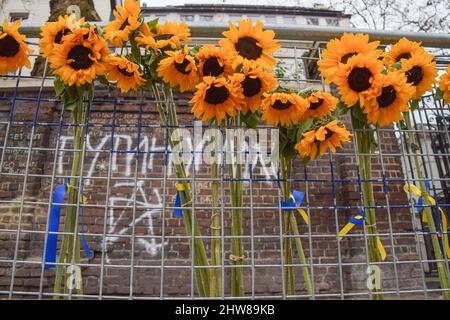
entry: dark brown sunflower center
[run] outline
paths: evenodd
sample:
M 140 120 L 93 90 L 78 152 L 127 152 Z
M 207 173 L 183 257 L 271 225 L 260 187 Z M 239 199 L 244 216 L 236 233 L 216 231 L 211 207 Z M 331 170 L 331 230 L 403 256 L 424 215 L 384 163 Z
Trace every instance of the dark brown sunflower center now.
M 211 57 L 213 58 L 206 59 L 203 65 L 203 75 L 206 76 L 214 76 L 216 77 L 222 74 L 224 70 L 224 67 L 220 65 L 218 59 L 215 57 Z
M 64 36 L 70 33 L 70 30 L 66 28 L 62 30 L 61 30 L 56 34 L 54 39 L 54 43 L 61 44 L 63 36 Z
M 396 62 L 398 62 L 402 59 L 410 59 L 412 57 L 410 53 L 404 53 L 400 54 L 398 57 L 397 55 Z
M 416 66 L 407 71 L 406 74 L 407 78 L 407 82 L 413 84 L 411 85 L 417 86 L 422 80 L 424 75 L 423 70 L 420 66 Z
M 223 86 L 218 87 L 214 86 L 211 86 L 206 92 L 205 97 L 205 101 L 210 104 L 221 104 L 225 102 L 228 98 L 229 96 L 229 92 L 227 88 Z
M 157 41 L 162 40 L 166 40 L 170 39 L 173 35 L 174 34 L 160 34 L 162 35 L 158 35 L 153 38 Z
M 74 69 L 77 70 L 84 69 L 88 69 L 93 63 L 89 56 L 91 55 L 92 51 L 88 48 L 82 45 L 78 45 L 76 46 L 75 46 L 70 50 L 68 55 L 68 59 L 72 60 L 74 60 L 68 64 Z
M 251 97 L 260 93 L 262 86 L 261 79 L 257 78 L 246 77 L 241 83 L 245 97 Z
M 5 57 L 13 57 L 19 52 L 20 46 L 16 39 L 9 35 L 6 35 L 4 38 L 0 39 L 0 56 Z
M 249 37 L 244 37 L 239 39 L 235 46 L 240 55 L 248 59 L 256 59 L 260 57 L 262 53 L 262 48 L 257 45 L 257 41 L 253 38 Z
M 372 77 L 372 73 L 366 68 L 354 68 L 351 72 L 348 77 L 348 81 L 349 87 L 353 90 L 357 92 L 361 92 L 366 90 L 370 88 L 371 84 L 370 83 L 370 78 Z
M 276 100 L 272 105 L 272 109 L 273 108 L 277 110 L 284 110 L 289 108 L 292 104 L 290 101 L 288 101 L 284 103 L 280 100 Z
M 133 76 L 134 73 L 133 72 L 129 72 L 125 69 L 123 69 L 118 66 L 117 65 L 117 70 L 122 74 L 125 76 L 129 77 Z
M 335 132 L 331 130 L 327 129 L 325 129 L 326 131 L 325 140 L 327 140 L 331 138 Z
M 397 96 L 396 93 L 395 89 L 391 86 L 387 86 L 389 87 L 383 87 L 381 95 L 377 97 L 377 101 L 380 108 L 386 108 L 390 106 L 395 100 Z
M 324 99 L 319 98 L 318 102 L 312 103 L 310 103 L 310 109 L 314 110 L 320 108 L 324 101 Z
M 121 25 L 119 29 L 119 30 L 123 30 L 128 26 L 130 25 L 127 17 L 125 20 Z
M 179 63 L 175 62 L 175 68 L 181 73 L 185 75 L 188 75 L 190 72 L 190 70 L 186 70 L 186 69 L 189 64 L 189 60 L 185 59 L 181 62 L 183 63 Z
M 341 58 L 341 63 L 346 64 L 350 58 L 358 54 L 356 53 L 358 52 L 351 52 L 345 55 Z

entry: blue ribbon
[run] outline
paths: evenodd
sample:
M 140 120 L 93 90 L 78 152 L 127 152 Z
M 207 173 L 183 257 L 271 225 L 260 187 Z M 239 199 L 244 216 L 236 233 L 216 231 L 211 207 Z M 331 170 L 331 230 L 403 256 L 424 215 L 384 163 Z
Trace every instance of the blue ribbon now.
M 57 233 L 59 229 L 61 208 L 64 201 L 65 196 L 67 192 L 67 186 L 70 180 L 66 179 L 65 183 L 57 186 L 53 194 L 52 200 L 52 204 L 50 212 L 49 219 L 47 239 L 45 251 L 45 263 L 44 268 L 47 269 L 55 268 L 57 247 L 58 235 Z M 85 238 L 84 229 L 84 203 L 81 207 L 82 219 L 82 244 L 85 252 L 88 257 L 91 257 L 92 255 Z
M 173 212 L 173 217 L 176 218 L 182 218 L 183 214 L 183 212 L 181 204 L 181 191 L 177 191 L 176 199 L 175 202 Z
M 364 224 L 364 220 L 366 216 L 364 210 L 360 209 L 359 211 L 359 215 L 363 218 L 361 219 L 356 218 L 356 216 L 352 216 L 349 220 L 349 222 L 355 225 L 362 225 Z
M 301 204 L 304 198 L 304 194 L 298 190 L 294 190 L 291 194 L 291 197 L 289 201 L 280 201 L 280 205 L 282 209 L 282 211 L 286 212 L 290 212 L 296 209 L 301 207 Z
M 421 195 L 418 199 L 417 206 L 418 212 L 421 213 L 424 209 L 423 202 L 423 198 Z M 430 184 L 428 180 L 425 177 L 424 179 L 426 192 L 428 192 L 430 188 Z

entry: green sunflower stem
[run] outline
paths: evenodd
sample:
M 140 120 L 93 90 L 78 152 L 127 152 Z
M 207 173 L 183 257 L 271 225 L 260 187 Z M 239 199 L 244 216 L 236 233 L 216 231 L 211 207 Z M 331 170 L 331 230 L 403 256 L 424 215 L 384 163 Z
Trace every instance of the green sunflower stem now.
M 427 218 L 427 223 L 431 236 L 432 243 L 437 265 L 440 284 L 443 291 L 443 298 L 446 300 L 450 300 L 450 285 L 448 271 L 446 267 L 442 250 L 439 241 L 430 202 L 427 195 L 422 196 L 424 207 L 424 211 Z M 414 133 L 412 127 L 409 113 L 405 113 L 404 117 L 408 135 L 409 149 L 412 151 L 414 160 L 416 175 L 419 181 L 422 192 L 427 193 L 424 176 L 420 166 L 419 158 L 417 154 L 417 141 Z
M 68 264 L 73 263 L 77 266 L 80 262 L 80 239 L 77 222 L 77 210 L 79 198 L 78 183 L 81 170 L 82 151 L 84 147 L 84 125 L 86 118 L 83 101 L 81 93 L 81 97 L 72 113 L 74 128 L 74 145 L 73 143 L 74 152 L 72 160 L 72 166 L 71 170 L 70 187 L 68 195 L 68 207 L 66 211 L 66 216 L 64 226 L 64 234 L 62 238 L 60 253 L 58 259 L 58 264 Z M 70 267 L 65 265 L 58 265 L 56 269 L 56 275 L 54 285 L 54 299 L 59 299 L 63 289 L 66 296 L 70 291 L 69 280 L 74 280 Z M 75 281 L 78 295 L 83 295 L 82 281 L 79 282 Z M 82 286 L 77 288 L 78 284 Z
M 244 253 L 242 237 L 243 232 L 242 219 L 242 176 L 242 167 L 238 160 L 239 154 L 241 151 L 241 146 L 238 142 L 234 144 L 234 150 L 231 150 L 231 139 L 232 135 L 227 135 L 226 143 L 227 149 L 227 155 L 232 156 L 236 155 L 236 162 L 234 168 L 232 163 L 229 163 L 229 173 L 232 180 L 230 183 L 230 187 L 232 207 L 231 228 L 232 235 L 231 248 L 231 258 L 233 266 L 231 272 L 231 292 L 233 297 L 242 297 L 245 293 L 243 281 L 243 266 Z M 242 124 L 239 113 L 234 119 L 230 119 L 229 125 L 235 125 L 240 128 Z
M 218 152 L 215 155 L 215 160 L 212 165 L 211 171 L 212 180 L 213 208 L 213 213 L 211 217 L 211 226 L 213 237 L 211 241 L 211 264 L 214 268 L 211 273 L 210 296 L 213 297 L 220 297 L 223 291 L 222 284 L 222 273 L 220 267 L 222 260 L 222 256 L 221 227 L 221 214 L 219 208 L 219 192 L 220 182 L 218 181 L 219 173 Z
M 312 284 L 306 258 L 300 236 L 296 219 L 294 212 L 285 212 L 283 219 L 284 223 L 284 244 L 285 252 L 284 259 L 285 268 L 284 266 L 285 278 L 285 291 L 292 295 L 296 295 L 294 271 L 292 264 L 293 264 L 293 256 L 292 239 L 294 242 L 298 256 L 302 265 L 302 275 L 304 279 L 307 291 L 311 297 L 313 293 Z M 280 176 L 282 181 L 280 183 L 283 201 L 289 201 L 291 193 L 291 184 L 290 180 L 292 175 L 292 159 L 288 159 L 281 154 L 280 161 Z M 294 238 L 291 237 L 291 232 L 294 236 Z
M 210 296 L 211 270 L 203 267 L 209 266 L 209 264 L 205 248 L 201 235 L 200 228 L 197 220 L 193 218 L 192 212 L 188 209 L 183 209 L 183 220 L 186 234 L 195 240 L 189 239 L 189 246 L 193 254 L 194 267 L 200 267 L 202 268 L 194 268 L 194 275 L 199 296 L 202 297 Z M 163 106 L 160 93 L 153 83 L 151 87 L 156 100 L 156 106 L 163 125 L 168 125 L 168 140 L 169 146 L 173 149 L 175 144 L 172 138 L 174 131 L 178 126 L 176 108 L 171 89 L 167 87 L 163 89 L 166 100 L 167 116 Z M 185 168 L 183 164 L 176 164 L 175 169 L 176 175 L 186 191 L 180 193 L 182 207 L 189 207 L 192 203 L 190 188 L 190 184 L 187 180 L 188 176 Z
M 372 151 L 373 131 L 366 122 L 362 121 L 352 114 L 352 122 L 355 133 L 357 145 L 357 152 L 361 183 L 364 205 L 364 210 L 366 215 L 365 222 L 365 232 L 368 238 L 368 251 L 369 261 L 371 265 L 375 265 L 382 261 L 380 252 L 378 251 L 377 240 L 378 234 L 376 224 L 375 206 L 375 202 L 372 182 L 371 165 L 371 159 L 370 155 Z M 380 287 L 371 289 L 372 295 L 372 299 L 377 300 L 382 300 L 383 296 L 378 292 L 382 292 L 382 288 Z

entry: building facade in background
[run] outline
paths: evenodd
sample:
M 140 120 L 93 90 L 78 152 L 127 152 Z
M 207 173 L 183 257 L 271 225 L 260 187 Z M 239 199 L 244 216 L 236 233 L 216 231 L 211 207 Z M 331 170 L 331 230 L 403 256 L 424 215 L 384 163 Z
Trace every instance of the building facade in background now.
M 240 19 L 251 18 L 255 21 L 260 20 L 269 25 L 304 25 L 327 26 L 338 26 L 342 27 L 349 26 L 349 20 L 350 16 L 345 14 L 341 11 L 330 10 L 322 6 L 316 6 L 312 8 L 300 7 L 266 6 L 214 4 L 188 4 L 177 6 L 153 7 L 147 6 L 143 2 L 142 11 L 146 21 L 157 18 L 162 22 L 167 20 L 174 21 L 182 21 L 198 23 L 226 23 L 229 21 L 236 22 Z
M 5 18 L 9 21 L 20 20 L 26 23 L 41 24 L 46 21 L 50 15 L 50 0 L 0 0 L 0 19 L 2 22 Z M 93 0 L 97 12 L 103 22 L 109 21 L 111 10 L 111 3 L 112 3 L 118 0 Z

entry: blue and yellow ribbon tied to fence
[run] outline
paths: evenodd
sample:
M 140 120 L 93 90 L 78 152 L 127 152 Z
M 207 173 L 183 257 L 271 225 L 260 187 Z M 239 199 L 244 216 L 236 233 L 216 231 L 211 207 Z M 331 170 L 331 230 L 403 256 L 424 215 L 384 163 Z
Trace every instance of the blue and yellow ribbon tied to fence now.
M 422 214 L 422 222 L 428 223 L 428 219 L 425 210 L 424 211 L 423 197 L 427 197 L 430 204 L 437 207 L 439 213 L 439 217 L 438 221 L 441 222 L 440 229 L 441 227 L 441 231 L 439 235 L 443 234 L 444 242 L 445 249 L 447 257 L 450 258 L 450 243 L 448 235 L 448 227 L 446 215 L 442 208 L 436 205 L 437 203 L 436 201 L 428 192 L 430 188 L 429 181 L 425 179 L 425 191 L 423 191 L 418 187 L 412 184 L 405 183 L 403 189 L 405 193 L 409 194 L 409 192 L 418 197 L 417 206 L 418 212 Z
M 186 183 L 186 187 L 184 183 L 177 183 L 176 188 L 177 188 L 177 192 L 174 207 L 172 214 L 173 218 L 182 218 L 183 216 L 183 206 L 181 202 L 181 193 L 185 193 L 184 194 L 186 198 L 186 191 L 189 191 L 190 187 L 189 183 Z
M 59 229 L 61 209 L 66 193 L 70 191 L 70 179 L 66 179 L 65 183 L 57 186 L 54 191 L 52 198 L 52 204 L 50 210 L 48 229 L 45 252 L 45 263 L 44 268 L 47 269 L 55 268 L 56 264 L 56 257 L 58 237 L 57 233 Z M 84 208 L 87 202 L 86 196 L 80 196 L 80 201 L 82 204 L 81 209 L 82 227 L 81 231 L 82 235 L 82 243 L 84 251 L 89 258 L 93 256 L 92 255 L 85 238 L 84 229 Z
M 293 190 L 290 196 L 290 200 L 288 201 L 281 201 L 280 204 L 283 211 L 290 212 L 294 210 L 296 210 L 300 215 L 308 226 L 309 222 L 308 215 L 305 211 L 305 210 L 300 208 L 304 198 L 304 194 L 297 190 Z
M 359 225 L 364 226 L 364 220 L 366 216 L 365 212 L 362 210 L 360 210 L 358 215 L 351 217 L 348 222 L 340 231 L 338 240 L 341 241 L 344 237 L 347 234 L 356 226 L 354 225 Z M 386 251 L 379 237 L 380 236 L 376 236 L 377 248 L 380 254 L 382 261 L 384 261 L 385 260 L 387 256 Z

